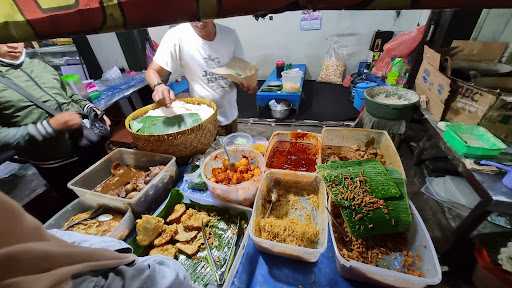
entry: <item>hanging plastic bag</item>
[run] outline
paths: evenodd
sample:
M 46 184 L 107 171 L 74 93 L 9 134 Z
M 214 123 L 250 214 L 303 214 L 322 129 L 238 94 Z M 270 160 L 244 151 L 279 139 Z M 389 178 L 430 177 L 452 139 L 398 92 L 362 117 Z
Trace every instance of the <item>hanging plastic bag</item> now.
M 395 58 L 400 58 L 407 59 L 421 41 L 426 30 L 426 26 L 419 26 L 415 30 L 401 33 L 384 45 L 384 51 L 380 57 L 375 64 L 372 73 L 378 76 L 384 76 L 390 71 L 391 67 L 391 61 Z
M 317 80 L 319 82 L 324 82 L 338 84 L 342 84 L 343 82 L 346 66 L 345 59 L 346 55 L 346 49 L 339 38 L 334 38 L 330 43 L 329 47 L 323 62 L 320 74 Z

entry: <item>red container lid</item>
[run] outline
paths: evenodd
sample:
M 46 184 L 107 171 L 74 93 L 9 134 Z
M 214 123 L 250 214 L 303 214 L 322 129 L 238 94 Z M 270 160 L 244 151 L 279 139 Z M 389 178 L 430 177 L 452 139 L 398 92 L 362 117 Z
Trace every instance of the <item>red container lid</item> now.
M 285 64 L 286 63 L 282 60 L 278 60 L 275 62 L 276 66 L 284 66 Z

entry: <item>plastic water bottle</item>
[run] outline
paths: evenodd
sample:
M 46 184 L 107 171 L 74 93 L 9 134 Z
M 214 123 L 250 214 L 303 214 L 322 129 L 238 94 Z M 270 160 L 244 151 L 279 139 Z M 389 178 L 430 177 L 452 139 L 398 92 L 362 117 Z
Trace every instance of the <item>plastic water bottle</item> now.
M 396 58 L 391 63 L 392 67 L 389 73 L 387 74 L 386 83 L 391 86 L 397 86 L 399 78 L 405 69 L 406 64 L 403 58 Z

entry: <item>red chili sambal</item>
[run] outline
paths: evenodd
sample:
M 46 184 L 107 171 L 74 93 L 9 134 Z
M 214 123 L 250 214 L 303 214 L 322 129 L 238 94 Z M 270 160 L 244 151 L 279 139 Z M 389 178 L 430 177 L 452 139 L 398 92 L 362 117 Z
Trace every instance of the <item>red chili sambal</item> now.
M 318 155 L 317 146 L 310 143 L 283 141 L 276 141 L 269 154 L 267 162 L 267 168 L 309 172 L 316 172 L 317 157 Z

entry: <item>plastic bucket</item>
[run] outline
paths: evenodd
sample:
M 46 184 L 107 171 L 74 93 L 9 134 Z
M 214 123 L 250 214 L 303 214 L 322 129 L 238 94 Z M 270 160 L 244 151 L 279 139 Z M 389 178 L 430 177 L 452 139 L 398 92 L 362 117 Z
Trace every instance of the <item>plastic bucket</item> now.
M 366 82 L 363 82 L 359 83 L 352 87 L 352 94 L 354 101 L 354 107 L 359 111 L 361 111 L 365 105 L 365 96 L 364 91 L 367 89 L 372 88 L 378 86 L 378 84 L 377 83 L 365 81 Z

